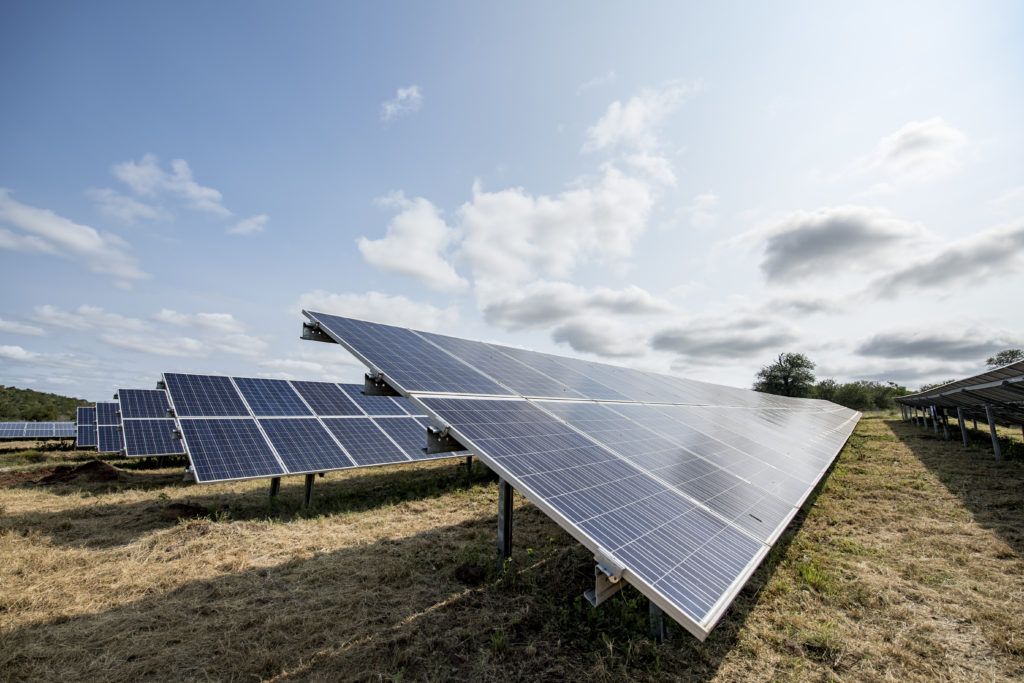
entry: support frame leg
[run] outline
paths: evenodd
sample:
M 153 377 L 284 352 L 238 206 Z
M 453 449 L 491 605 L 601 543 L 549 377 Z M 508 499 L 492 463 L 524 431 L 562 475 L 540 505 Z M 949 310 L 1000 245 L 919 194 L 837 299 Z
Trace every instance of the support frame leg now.
M 504 570 L 505 560 L 511 557 L 512 548 L 513 510 L 513 499 L 514 489 L 509 483 L 502 479 L 499 480 L 497 546 L 498 554 L 497 561 L 499 574 Z
M 993 448 L 994 456 L 997 461 L 1002 459 L 1001 447 L 998 438 L 998 437 L 994 415 L 991 405 L 985 405 L 986 418 L 988 422 Z
M 966 433 L 965 421 L 962 408 L 958 406 L 957 411 L 958 422 L 961 432 L 963 447 L 966 450 L 969 446 L 967 431 Z
M 270 484 L 270 490 L 269 494 L 271 498 L 275 498 L 278 494 L 280 490 L 281 477 L 272 477 Z
M 305 475 L 304 498 L 304 508 L 308 508 L 310 506 L 314 482 L 316 475 L 315 473 L 309 473 Z

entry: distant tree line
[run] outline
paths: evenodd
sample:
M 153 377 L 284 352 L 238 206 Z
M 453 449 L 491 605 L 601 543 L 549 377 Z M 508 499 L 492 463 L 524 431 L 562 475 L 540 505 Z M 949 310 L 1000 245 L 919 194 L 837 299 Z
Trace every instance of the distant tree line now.
M 92 405 L 84 400 L 32 390 L 0 385 L 0 421 L 72 421 L 76 419 L 76 410 L 78 406 Z
M 883 382 L 862 380 L 840 384 L 832 378 L 817 380 L 814 374 L 815 365 L 806 355 L 799 353 L 781 353 L 775 361 L 761 368 L 758 372 L 753 386 L 754 390 L 772 394 L 795 397 L 824 399 L 857 410 L 887 409 L 895 407 L 894 398 L 910 393 L 907 388 L 894 382 Z M 1024 360 L 1024 349 L 1007 349 L 996 354 L 985 361 L 991 369 Z M 951 379 L 921 386 L 917 391 L 923 391 L 955 381 Z

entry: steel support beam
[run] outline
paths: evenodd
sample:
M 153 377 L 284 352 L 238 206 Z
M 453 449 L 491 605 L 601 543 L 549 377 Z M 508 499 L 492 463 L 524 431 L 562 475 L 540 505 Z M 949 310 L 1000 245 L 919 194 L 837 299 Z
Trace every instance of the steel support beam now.
M 938 418 L 938 410 L 935 405 L 932 405 L 930 409 L 932 419 L 933 431 L 934 435 L 938 435 L 939 431 Z
M 310 505 L 314 482 L 316 474 L 312 473 L 305 474 L 304 503 L 304 507 L 308 508 Z
M 958 406 L 957 411 L 958 421 L 961 432 L 963 446 L 965 450 L 968 448 L 968 437 L 965 426 L 965 420 L 963 414 L 963 409 Z
M 465 463 L 467 474 L 472 474 L 473 459 L 473 455 L 468 455 L 470 456 L 466 456 L 466 460 Z
M 513 501 L 513 486 L 501 478 L 498 484 L 499 489 L 498 504 L 498 532 L 497 536 L 498 556 L 498 570 L 499 574 L 503 571 L 506 559 L 511 557 L 512 547 Z
M 948 418 L 945 407 L 941 410 L 943 433 L 943 437 L 946 441 L 950 440 L 950 435 L 948 423 Z
M 275 477 L 271 479 L 270 488 L 270 496 L 275 498 L 278 494 L 280 489 L 281 479 L 280 477 Z
M 1001 448 L 999 443 L 993 411 L 991 405 L 985 404 L 986 418 L 989 425 L 989 429 L 993 447 L 995 459 L 998 460 L 1002 460 Z

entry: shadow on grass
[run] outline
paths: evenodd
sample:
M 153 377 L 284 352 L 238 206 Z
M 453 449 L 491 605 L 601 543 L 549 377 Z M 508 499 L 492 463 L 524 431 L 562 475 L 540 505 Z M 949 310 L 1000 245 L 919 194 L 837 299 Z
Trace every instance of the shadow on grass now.
M 401 465 L 385 469 L 365 470 L 363 474 L 316 478 L 310 508 L 303 508 L 304 477 L 283 477 L 279 495 L 269 497 L 269 478 L 259 489 L 247 488 L 243 491 L 225 490 L 227 485 L 217 485 L 220 490 L 212 490 L 202 485 L 183 482 L 181 473 L 132 473 L 128 481 L 45 486 L 46 491 L 60 495 L 95 496 L 102 502 L 49 512 L 31 512 L 19 515 L 9 515 L 0 520 L 0 530 L 12 530 L 21 534 L 33 532 L 44 534 L 61 545 L 94 549 L 111 548 L 127 544 L 152 531 L 174 526 L 178 519 L 174 503 L 184 503 L 204 510 L 210 519 L 232 520 L 271 519 L 284 520 L 363 511 L 409 500 L 428 499 L 495 480 L 491 471 L 477 462 L 469 475 L 459 460 L 428 467 L 405 468 Z M 175 494 L 140 500 L 117 500 L 118 494 L 157 489 L 166 489 Z
M 950 441 L 943 440 L 941 429 L 938 437 L 930 430 L 896 418 L 886 422 L 890 429 L 939 480 L 952 493 L 958 496 L 978 524 L 995 532 L 1011 546 L 1018 557 L 1024 557 L 1024 498 L 1020 495 L 1024 487 L 1024 446 L 1018 442 L 1002 441 L 1004 458 L 1001 462 L 994 459 L 988 432 L 968 428 L 969 448 L 963 449 L 960 431 L 955 425 L 950 428 Z

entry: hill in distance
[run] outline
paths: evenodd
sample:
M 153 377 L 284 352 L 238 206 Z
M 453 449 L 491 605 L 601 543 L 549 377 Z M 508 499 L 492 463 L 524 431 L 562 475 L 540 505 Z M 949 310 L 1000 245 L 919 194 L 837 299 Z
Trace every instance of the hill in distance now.
M 0 385 L 0 421 L 74 421 L 76 417 L 76 407 L 94 405 L 86 400 L 32 390 Z

